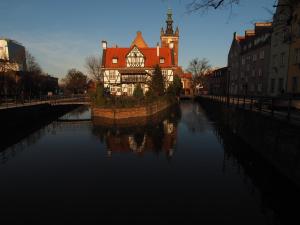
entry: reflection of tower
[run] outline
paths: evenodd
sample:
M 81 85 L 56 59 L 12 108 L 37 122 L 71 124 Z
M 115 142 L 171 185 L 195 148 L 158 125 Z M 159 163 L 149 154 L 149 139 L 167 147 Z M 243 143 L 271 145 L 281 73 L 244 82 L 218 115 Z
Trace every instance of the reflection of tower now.
M 167 13 L 167 18 L 166 22 L 167 26 L 165 31 L 164 28 L 161 28 L 161 47 L 167 47 L 169 48 L 171 43 L 173 43 L 174 58 L 174 62 L 177 67 L 178 65 L 178 56 L 179 38 L 179 30 L 177 26 L 175 33 L 173 29 L 173 25 L 172 12 L 170 8 Z

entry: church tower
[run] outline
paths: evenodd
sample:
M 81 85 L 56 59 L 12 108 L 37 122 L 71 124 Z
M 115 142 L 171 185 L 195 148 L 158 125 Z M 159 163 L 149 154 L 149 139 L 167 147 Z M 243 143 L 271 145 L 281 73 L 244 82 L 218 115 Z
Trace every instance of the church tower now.
M 167 24 L 165 31 L 164 28 L 161 28 L 161 47 L 169 47 L 173 48 L 174 54 L 174 62 L 177 67 L 178 65 L 178 56 L 179 38 L 179 30 L 177 26 L 175 33 L 173 27 L 172 10 L 170 9 L 168 9 L 167 15 L 166 26 Z

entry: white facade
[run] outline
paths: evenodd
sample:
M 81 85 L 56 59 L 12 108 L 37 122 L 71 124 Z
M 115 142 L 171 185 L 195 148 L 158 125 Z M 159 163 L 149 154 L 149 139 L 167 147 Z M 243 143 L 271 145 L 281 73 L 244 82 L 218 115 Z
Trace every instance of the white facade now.
M 149 83 L 151 82 L 151 78 L 155 68 L 145 68 L 145 58 L 141 51 L 137 47 L 133 47 L 126 57 L 126 68 L 104 68 L 103 75 L 104 88 L 108 88 L 111 94 L 119 96 L 123 95 L 132 96 L 135 88 L 136 84 L 140 84 L 143 90 L 144 94 L 149 90 Z M 162 74 L 165 80 L 166 88 L 168 87 L 171 82 L 173 82 L 173 68 L 162 68 Z M 118 56 L 112 58 L 112 65 L 117 64 L 119 59 Z
M 25 47 L 20 44 L 12 40 L 6 39 L 0 39 L 0 58 L 2 65 L 6 65 L 1 67 L 6 69 L 3 70 L 25 71 L 26 69 L 26 64 Z

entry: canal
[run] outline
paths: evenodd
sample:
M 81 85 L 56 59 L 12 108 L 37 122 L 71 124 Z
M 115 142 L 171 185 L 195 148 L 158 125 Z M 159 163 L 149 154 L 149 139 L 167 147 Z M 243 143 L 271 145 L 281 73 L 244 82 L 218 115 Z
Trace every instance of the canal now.
M 194 224 L 267 224 L 299 224 L 299 188 L 278 172 L 248 146 L 228 130 L 209 118 L 202 107 L 197 103 L 187 101 L 149 122 L 140 124 L 113 126 L 104 123 L 88 121 L 91 112 L 86 107 L 79 108 L 28 136 L 14 145 L 0 151 L 0 164 L 1 222 L 7 221 L 11 224 L 30 224 L 34 223 L 45 224 L 101 224 L 133 222 L 141 224 L 147 223 Z M 6 138 L 2 132 L 1 140 Z

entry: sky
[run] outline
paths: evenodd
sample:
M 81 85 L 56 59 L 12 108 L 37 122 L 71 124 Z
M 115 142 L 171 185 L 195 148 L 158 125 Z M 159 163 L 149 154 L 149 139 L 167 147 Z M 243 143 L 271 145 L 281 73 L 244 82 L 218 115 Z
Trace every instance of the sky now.
M 166 13 L 169 7 L 173 12 L 174 27 L 178 26 L 180 31 L 179 52 L 179 63 L 183 68 L 187 68 L 189 61 L 195 58 L 207 58 L 212 66 L 217 67 L 227 66 L 227 56 L 232 40 L 234 31 L 242 35 L 246 29 L 253 29 L 254 22 L 271 20 L 274 0 L 241 0 L 240 4 L 231 8 L 203 12 L 187 13 L 186 5 L 193 0 L 113 0 L 107 1 L 99 0 L 0 0 L 0 37 L 10 38 L 22 43 L 35 58 L 45 72 L 54 76 L 61 78 L 66 74 L 69 69 L 74 68 L 85 72 L 85 58 L 91 55 L 102 55 L 101 41 L 106 40 L 109 46 L 116 45 L 128 48 L 135 37 L 137 31 L 141 31 L 145 40 L 149 46 L 155 47 L 157 42 L 160 42 L 160 28 L 165 27 Z

